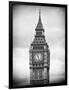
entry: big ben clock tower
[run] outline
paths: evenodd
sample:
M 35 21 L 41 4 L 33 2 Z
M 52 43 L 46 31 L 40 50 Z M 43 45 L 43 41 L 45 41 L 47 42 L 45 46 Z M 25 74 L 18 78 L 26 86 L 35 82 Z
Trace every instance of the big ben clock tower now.
M 49 47 L 45 39 L 43 26 L 41 20 L 41 13 L 39 9 L 39 18 L 38 23 L 35 30 L 36 32 L 35 38 L 34 39 L 32 43 L 31 44 L 29 52 L 30 54 L 30 84 L 34 85 L 33 84 L 39 85 L 37 84 L 49 84 L 49 73 L 50 59 L 50 52 Z

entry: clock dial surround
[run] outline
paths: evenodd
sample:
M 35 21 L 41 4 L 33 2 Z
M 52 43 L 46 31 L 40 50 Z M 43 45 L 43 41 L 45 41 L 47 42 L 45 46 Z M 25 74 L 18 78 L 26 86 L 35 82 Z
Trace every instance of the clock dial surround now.
M 42 61 L 42 54 L 41 53 L 37 53 L 34 55 L 34 59 L 36 62 L 41 61 Z

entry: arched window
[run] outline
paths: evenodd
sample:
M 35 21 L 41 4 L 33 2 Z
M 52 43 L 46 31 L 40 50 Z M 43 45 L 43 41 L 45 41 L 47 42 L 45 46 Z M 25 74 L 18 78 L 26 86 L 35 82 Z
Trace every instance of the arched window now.
M 40 68 L 39 73 L 39 79 L 42 79 L 42 70 Z
M 39 71 L 35 70 L 35 79 L 38 79 L 38 72 Z

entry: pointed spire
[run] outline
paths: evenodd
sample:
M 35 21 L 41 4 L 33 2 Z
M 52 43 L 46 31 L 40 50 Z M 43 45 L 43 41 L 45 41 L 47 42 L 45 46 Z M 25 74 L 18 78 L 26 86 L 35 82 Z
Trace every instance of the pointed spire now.
M 41 21 L 41 9 L 39 9 L 39 18 Z
M 43 26 L 41 20 L 41 9 L 39 9 L 39 18 L 38 23 L 36 29 L 38 30 L 41 29 L 39 30 L 43 29 Z

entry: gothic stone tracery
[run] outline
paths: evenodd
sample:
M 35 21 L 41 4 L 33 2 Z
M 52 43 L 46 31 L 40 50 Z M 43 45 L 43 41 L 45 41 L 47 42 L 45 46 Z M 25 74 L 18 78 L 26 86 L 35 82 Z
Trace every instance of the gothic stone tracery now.
M 49 73 L 50 59 L 50 52 L 49 47 L 45 39 L 43 26 L 41 20 L 41 13 L 39 10 L 39 18 L 38 23 L 35 30 L 36 32 L 35 38 L 34 39 L 32 43 L 31 44 L 30 49 L 29 53 L 30 51 L 30 84 L 48 84 L 49 82 Z

